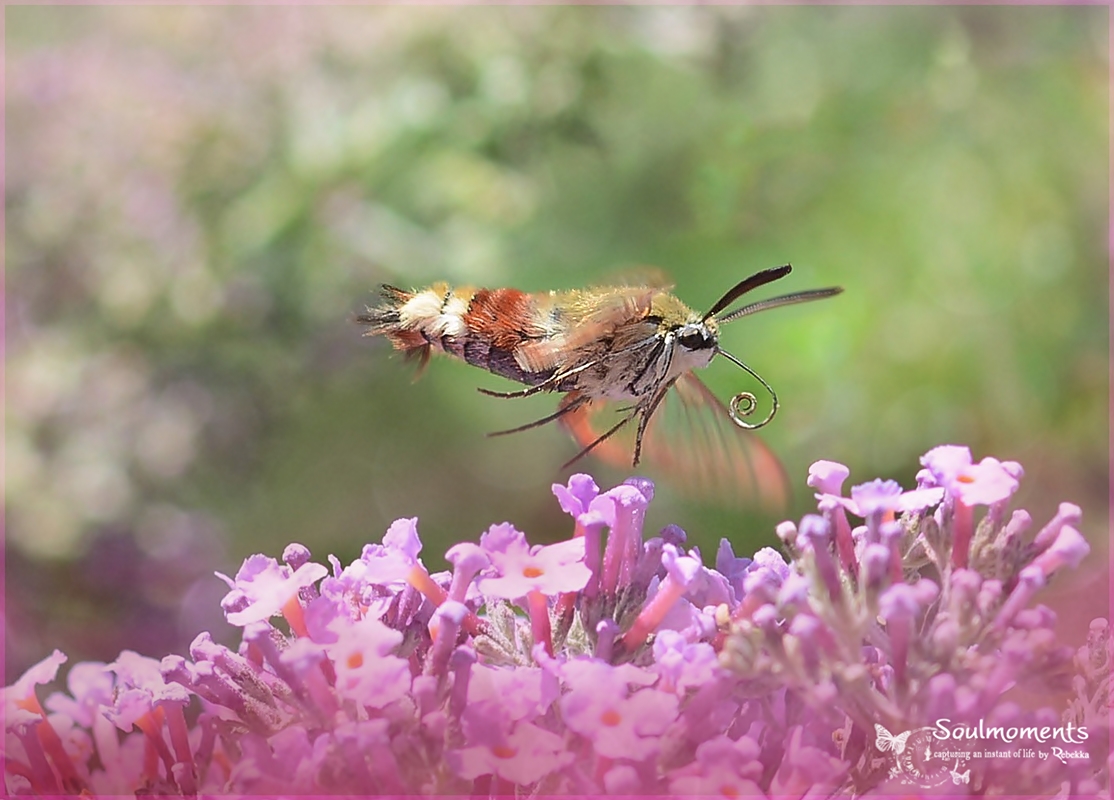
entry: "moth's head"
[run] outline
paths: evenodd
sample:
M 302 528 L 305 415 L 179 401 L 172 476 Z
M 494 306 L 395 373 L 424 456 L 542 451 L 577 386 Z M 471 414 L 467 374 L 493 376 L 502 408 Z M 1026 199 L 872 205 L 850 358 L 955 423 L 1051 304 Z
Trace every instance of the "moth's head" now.
M 718 327 L 713 319 L 705 321 L 688 322 L 678 326 L 673 331 L 674 335 L 679 346 L 689 351 L 714 351 L 718 343 Z

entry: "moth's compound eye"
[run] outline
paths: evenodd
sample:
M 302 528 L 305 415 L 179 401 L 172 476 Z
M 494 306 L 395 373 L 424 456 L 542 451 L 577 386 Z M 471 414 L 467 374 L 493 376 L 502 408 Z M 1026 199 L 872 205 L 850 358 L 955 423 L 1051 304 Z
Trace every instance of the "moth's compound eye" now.
M 680 345 L 690 350 L 696 350 L 707 349 L 715 346 L 715 339 L 709 330 L 703 326 L 684 327 L 678 335 L 678 341 Z

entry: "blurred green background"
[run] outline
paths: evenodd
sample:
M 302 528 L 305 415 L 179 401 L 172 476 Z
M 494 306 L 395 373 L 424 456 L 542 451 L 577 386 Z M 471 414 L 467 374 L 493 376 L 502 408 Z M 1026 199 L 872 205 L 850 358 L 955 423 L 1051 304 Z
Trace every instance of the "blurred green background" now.
M 1022 462 L 1028 471 L 1019 500 L 1041 524 L 1064 499 L 1084 506 L 1086 535 L 1102 550 L 1108 534 L 1108 9 L 1092 7 L 810 7 L 6 8 L 6 648 L 9 677 L 59 645 L 73 657 L 111 659 L 124 646 L 152 655 L 181 650 L 203 626 L 226 638 L 214 568 L 233 574 L 247 553 L 278 555 L 291 540 L 347 562 L 399 516 L 419 516 L 427 564 L 440 569 L 445 546 L 509 519 L 540 543 L 571 531 L 548 489 L 576 447 L 555 427 L 492 440 L 483 434 L 548 414 L 556 397 L 497 401 L 474 390 L 515 388 L 468 365 L 438 359 L 421 379 L 381 341 L 362 338 L 352 319 L 382 281 L 410 287 L 436 281 L 542 290 L 599 284 L 639 264 L 665 269 L 683 300 L 702 310 L 751 271 L 791 261 L 796 269 L 777 291 L 844 285 L 842 297 L 746 319 L 726 328 L 722 342 L 778 388 L 783 412 L 761 435 L 782 458 L 797 490 L 792 518 L 810 509 L 806 467 L 820 457 L 849 463 L 854 484 L 882 475 L 911 485 L 919 454 L 942 442 Z M 744 552 L 775 543 L 772 519 L 688 499 L 660 479 L 647 527 L 679 523 L 709 556 L 722 535 Z M 723 399 L 738 391 L 742 373 L 721 360 L 701 375 Z M 583 461 L 605 489 L 629 473 Z

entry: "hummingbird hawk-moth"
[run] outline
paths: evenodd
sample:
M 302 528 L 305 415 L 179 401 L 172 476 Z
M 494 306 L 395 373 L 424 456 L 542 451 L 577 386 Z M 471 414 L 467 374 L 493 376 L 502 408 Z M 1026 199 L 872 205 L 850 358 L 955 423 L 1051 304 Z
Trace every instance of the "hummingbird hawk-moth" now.
M 381 301 L 356 318 L 367 327 L 366 335 L 384 335 L 397 349 L 426 363 L 435 349 L 528 387 L 514 392 L 479 391 L 500 398 L 524 397 L 545 391 L 564 394 L 554 414 L 493 435 L 515 433 L 556 421 L 570 432 L 582 449 L 566 466 L 592 451 L 613 462 L 625 461 L 629 448 L 620 447 L 613 436 L 634 422 L 633 466 L 644 457 L 696 488 L 756 500 L 773 509 L 785 502 L 789 486 L 778 460 L 759 439 L 738 430 L 759 428 L 771 420 L 779 408 L 777 394 L 758 374 L 720 346 L 720 325 L 764 310 L 834 296 L 841 288 L 805 290 L 756 301 L 723 313 L 744 294 L 790 274 L 790 265 L 760 271 L 736 284 L 705 313 L 696 312 L 665 289 L 651 286 L 619 286 L 530 293 L 511 288 L 477 289 L 439 283 L 413 292 L 386 285 L 380 289 Z M 773 399 L 770 413 L 758 423 L 745 420 L 758 406 L 754 395 L 743 391 L 723 405 L 693 373 L 695 369 L 707 366 L 718 354 L 748 372 L 763 385 Z M 685 436 L 655 436 L 651 421 L 670 395 L 679 399 Z M 612 400 L 625 404 L 616 423 L 600 428 L 597 410 Z

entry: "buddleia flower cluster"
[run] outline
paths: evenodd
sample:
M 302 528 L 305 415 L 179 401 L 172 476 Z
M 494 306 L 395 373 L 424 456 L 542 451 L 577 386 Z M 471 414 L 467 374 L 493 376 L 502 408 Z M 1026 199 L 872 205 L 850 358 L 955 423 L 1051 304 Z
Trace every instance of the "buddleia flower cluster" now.
M 820 512 L 776 529 L 784 547 L 739 557 L 725 538 L 709 564 L 676 525 L 647 537 L 644 523 L 654 484 L 638 477 L 602 493 L 587 474 L 552 488 L 561 509 L 571 517 L 571 536 L 558 544 L 533 545 L 508 522 L 447 550 L 450 572 L 430 573 L 422 562 L 417 519 L 399 519 L 351 564 L 314 562 L 305 546 L 290 544 L 280 560 L 255 554 L 230 578 L 222 605 L 228 622 L 241 629 L 241 644 L 234 650 L 201 633 L 188 652 L 156 660 L 126 651 L 113 663 L 80 663 L 68 670 L 65 691 L 47 692 L 66 656 L 56 651 L 5 690 L 5 777 L 9 795 L 468 795 L 474 797 L 620 794 L 778 798 L 930 789 L 936 779 L 958 793 L 1108 794 L 1110 636 L 1104 619 L 1093 622 L 1089 641 L 1077 651 L 1056 642 L 1053 612 L 1031 601 L 1055 572 L 1077 566 L 1087 553 L 1078 508 L 1067 503 L 1039 530 L 1025 512 L 1007 510 L 1022 473 L 1019 465 L 987 458 L 975 464 L 967 448 L 944 446 L 925 454 L 915 489 L 880 480 L 843 490 L 847 468 L 820 461 L 809 472 Z M 983 757 L 943 770 L 909 737 L 941 721 L 991 737 L 995 730 L 1086 730 L 1084 750 L 1071 759 Z M 1024 708 L 1008 698 L 1021 685 L 1070 698 L 1059 708 Z

